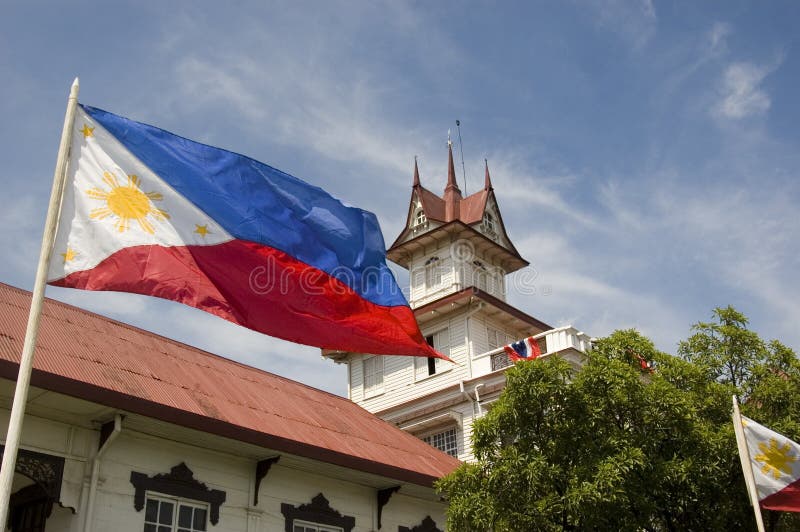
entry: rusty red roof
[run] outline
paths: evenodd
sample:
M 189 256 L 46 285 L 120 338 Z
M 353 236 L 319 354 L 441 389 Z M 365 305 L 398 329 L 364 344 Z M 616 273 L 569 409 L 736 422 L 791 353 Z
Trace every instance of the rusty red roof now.
M 81 398 L 101 404 L 268 448 L 421 485 L 427 485 L 456 468 L 459 461 L 371 414 L 349 400 L 274 374 L 250 367 L 135 327 L 53 300 L 45 299 L 31 382 L 36 387 Z M 16 380 L 30 302 L 30 292 L 0 283 L 0 377 Z

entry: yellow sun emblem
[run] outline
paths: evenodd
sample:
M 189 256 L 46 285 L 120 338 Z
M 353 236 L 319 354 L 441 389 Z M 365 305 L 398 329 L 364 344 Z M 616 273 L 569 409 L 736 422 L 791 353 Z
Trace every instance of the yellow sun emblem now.
M 768 447 L 764 442 L 759 442 L 758 446 L 761 453 L 754 457 L 756 461 L 763 463 L 761 470 L 765 475 L 772 474 L 773 478 L 777 480 L 781 477 L 781 472 L 787 474 L 791 473 L 790 463 L 798 460 L 798 457 L 790 454 L 790 445 L 787 443 L 780 447 L 775 438 L 771 438 Z
M 157 208 L 153 205 L 153 201 L 159 201 L 163 199 L 162 194 L 155 192 L 142 192 L 139 187 L 140 179 L 135 175 L 128 175 L 127 184 L 121 185 L 114 174 L 105 171 L 102 180 L 110 186 L 110 191 L 103 190 L 96 187 L 88 190 L 87 195 L 91 198 L 105 201 L 107 205 L 92 210 L 89 215 L 91 219 L 101 220 L 112 215 L 117 218 L 115 226 L 120 233 L 127 230 L 132 219 L 138 223 L 142 230 L 152 235 L 156 230 L 148 218 L 149 216 L 157 220 L 169 219 L 167 212 Z

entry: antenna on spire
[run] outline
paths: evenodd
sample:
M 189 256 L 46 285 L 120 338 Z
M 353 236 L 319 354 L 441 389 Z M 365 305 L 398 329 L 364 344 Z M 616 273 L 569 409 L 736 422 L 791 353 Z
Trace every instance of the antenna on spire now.
M 456 122 L 458 133 L 461 158 L 462 165 L 462 169 L 464 184 L 464 194 L 467 195 L 467 189 L 466 176 L 464 160 L 463 149 L 463 145 L 461 136 L 460 125 L 460 120 L 457 119 Z

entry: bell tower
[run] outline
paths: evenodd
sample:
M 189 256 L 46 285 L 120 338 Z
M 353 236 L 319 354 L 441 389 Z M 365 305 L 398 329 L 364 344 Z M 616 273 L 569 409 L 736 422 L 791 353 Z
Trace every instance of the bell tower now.
M 505 384 L 505 370 L 511 363 L 502 346 L 524 338 L 534 337 L 543 356 L 557 352 L 578 362 L 590 339 L 570 326 L 557 329 L 507 304 L 507 275 L 529 265 L 520 255 L 507 234 L 486 162 L 484 187 L 465 198 L 456 181 L 452 145 L 448 142 L 447 176 L 443 194 L 438 195 L 422 185 L 418 164 L 414 161 L 413 180 L 405 225 L 387 252 L 388 258 L 409 271 L 410 284 L 409 301 L 422 332 L 429 344 L 452 359 L 453 363 L 431 358 L 375 355 L 359 353 L 323 352 L 324 356 L 348 365 L 348 391 L 350 399 L 373 413 L 462 460 L 470 460 L 472 423 L 499 394 Z
M 418 166 L 415 159 L 412 190 L 405 227 L 387 252 L 387 258 L 409 270 L 411 284 L 408 303 L 414 308 L 468 287 L 475 287 L 502 301 L 506 299 L 505 276 L 528 265 L 515 248 L 507 234 L 494 192 L 487 162 L 485 168 L 485 181 L 483 189 L 464 198 L 456 182 L 452 150 L 452 145 L 448 142 L 448 177 L 442 198 L 421 185 Z

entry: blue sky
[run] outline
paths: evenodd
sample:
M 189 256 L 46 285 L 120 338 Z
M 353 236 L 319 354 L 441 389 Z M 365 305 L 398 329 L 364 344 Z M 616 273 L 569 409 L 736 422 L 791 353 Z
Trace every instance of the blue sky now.
M 509 301 L 553 326 L 570 323 L 597 337 L 619 328 L 636 327 L 670 353 L 695 321 L 708 319 L 713 307 L 732 304 L 748 316 L 755 331 L 800 349 L 800 216 L 800 138 L 798 6 L 795 2 L 656 2 L 631 0 L 600 2 L 103 2 L 6 2 L 0 20 L 0 108 L 6 118 L 0 132 L 0 181 L 3 186 L 0 281 L 31 289 L 69 84 L 80 75 L 82 102 L 256 158 L 324 188 L 345 201 L 377 213 L 387 241 L 392 242 L 404 224 L 415 155 L 419 156 L 422 184 L 439 193 L 445 183 L 447 130 L 461 120 L 468 193 L 481 186 L 483 158 L 487 156 L 506 226 L 520 253 L 531 262 L 534 293 L 510 292 Z M 218 353 L 343 395 L 347 378 L 342 368 L 320 359 L 318 350 L 264 337 L 182 305 L 129 295 L 93 293 L 48 288 L 48 295 Z

